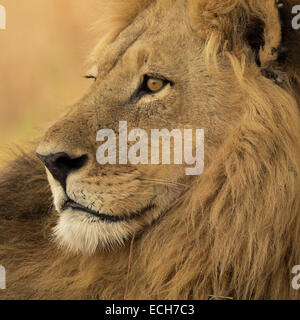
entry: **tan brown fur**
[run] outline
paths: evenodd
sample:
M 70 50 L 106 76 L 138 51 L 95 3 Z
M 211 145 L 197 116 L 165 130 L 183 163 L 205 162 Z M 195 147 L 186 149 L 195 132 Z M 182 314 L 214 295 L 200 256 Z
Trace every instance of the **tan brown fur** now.
M 33 154 L 19 155 L 15 161 L 2 169 L 0 180 L 0 264 L 7 268 L 7 291 L 0 291 L 0 299 L 123 299 L 126 291 L 126 299 L 208 299 L 212 297 L 229 297 L 235 299 L 299 299 L 299 292 L 291 288 L 291 268 L 300 262 L 299 238 L 300 234 L 300 141 L 299 88 L 300 61 L 298 57 L 300 42 L 299 34 L 290 29 L 289 12 L 295 1 L 286 1 L 280 14 L 272 1 L 249 0 L 215 1 L 196 0 L 187 2 L 178 0 L 169 2 L 159 1 L 158 5 L 178 4 L 170 12 L 177 12 L 179 21 L 184 8 L 188 8 L 191 26 L 199 37 L 184 51 L 194 53 L 199 44 L 199 60 L 195 57 L 195 67 L 192 71 L 194 81 L 188 83 L 196 89 L 182 101 L 187 116 L 174 118 L 166 111 L 158 116 L 173 120 L 172 125 L 204 126 L 207 131 L 205 172 L 194 179 L 183 179 L 180 169 L 172 168 L 130 168 L 103 169 L 109 178 L 101 178 L 102 185 L 111 190 L 122 179 L 114 174 L 129 176 L 128 186 L 143 188 L 144 194 L 136 194 L 118 202 L 129 214 L 141 199 L 145 202 L 156 189 L 141 178 L 167 180 L 169 185 L 156 187 L 170 201 L 167 212 L 149 213 L 129 226 L 132 235 L 138 231 L 130 249 L 130 239 L 126 239 L 123 246 L 115 246 L 97 250 L 91 255 L 84 253 L 73 254 L 63 249 L 58 249 L 51 232 L 59 215 L 51 205 L 51 194 L 43 167 Z M 107 88 L 111 88 L 111 95 L 117 92 L 112 83 L 125 81 L 121 71 L 109 80 L 109 69 L 102 68 L 103 83 L 97 86 L 65 116 L 47 132 L 39 148 L 45 152 L 66 150 L 76 156 L 83 150 L 92 154 L 94 150 L 95 130 L 94 115 L 90 117 L 95 103 L 96 95 L 103 94 L 102 100 L 97 100 L 105 110 L 97 113 L 104 125 L 112 125 L 112 118 L 124 116 L 113 109 L 113 105 L 122 101 L 123 90 L 115 101 L 106 97 Z M 132 23 L 143 10 L 150 21 L 156 18 L 155 12 L 163 12 L 163 19 L 168 11 L 158 10 L 154 1 L 128 1 L 113 1 L 118 5 L 108 8 L 116 10 L 111 19 L 107 18 L 110 35 L 94 50 L 93 59 L 109 65 L 114 46 L 118 33 Z M 256 57 L 245 38 L 249 26 L 254 28 L 258 18 L 266 24 L 264 31 L 265 46 L 257 48 L 261 67 L 256 64 Z M 282 76 L 284 81 L 279 84 L 265 77 L 263 70 Z M 94 173 L 93 185 L 100 179 L 99 167 L 89 167 L 83 174 Z M 201 111 L 197 112 L 198 105 L 202 107 L 207 94 L 214 94 Z M 135 113 L 126 116 L 131 126 L 136 124 Z M 161 97 L 167 107 L 177 101 Z M 128 65 L 133 61 L 125 54 L 124 58 Z M 74 130 L 86 128 L 83 136 Z M 128 269 L 130 251 L 133 257 Z M 110 214 L 117 214 L 118 206 Z M 158 119 L 152 119 L 158 127 Z M 51 186 L 56 185 L 49 177 Z

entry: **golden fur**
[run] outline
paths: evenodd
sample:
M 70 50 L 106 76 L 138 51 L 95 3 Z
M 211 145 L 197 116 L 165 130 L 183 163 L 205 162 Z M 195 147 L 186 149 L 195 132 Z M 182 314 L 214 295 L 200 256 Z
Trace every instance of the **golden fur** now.
M 33 153 L 22 154 L 0 171 L 0 263 L 7 269 L 7 291 L 0 291 L 0 298 L 52 299 L 204 299 L 226 297 L 237 299 L 298 299 L 300 293 L 291 287 L 292 267 L 300 263 L 299 237 L 300 233 L 300 117 L 299 112 L 300 86 L 300 36 L 290 26 L 291 7 L 297 1 L 285 1 L 279 12 L 273 0 L 230 0 L 222 2 L 214 0 L 110 1 L 106 11 L 102 8 L 106 20 L 101 22 L 102 39 L 90 58 L 99 67 L 98 78 L 88 94 L 46 133 L 38 148 L 40 154 L 67 152 L 74 158 L 84 153 L 91 155 L 87 166 L 67 178 L 67 190 L 87 206 L 92 200 L 95 207 L 112 215 L 130 214 L 150 204 L 156 206 L 143 215 L 115 227 L 94 221 L 90 225 L 86 214 L 61 211 L 64 195 L 61 186 L 48 174 L 56 211 L 51 204 L 51 195 L 43 166 Z M 158 128 L 204 128 L 206 133 L 205 148 L 205 172 L 199 177 L 186 177 L 182 166 L 100 166 L 92 157 L 96 152 L 95 134 L 99 126 L 116 129 L 116 120 L 128 120 L 129 127 Z M 135 88 L 138 75 L 150 72 L 145 62 L 174 79 L 174 88 L 167 87 L 155 97 L 143 97 L 138 103 L 127 100 Z

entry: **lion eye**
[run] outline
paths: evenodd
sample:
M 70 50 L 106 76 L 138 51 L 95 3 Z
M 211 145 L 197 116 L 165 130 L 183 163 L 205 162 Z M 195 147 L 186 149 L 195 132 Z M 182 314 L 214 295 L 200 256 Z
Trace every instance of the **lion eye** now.
M 85 75 L 84 78 L 89 79 L 93 79 L 95 82 L 97 79 L 95 76 L 91 75 L 87 74 L 89 75 Z
M 168 80 L 162 76 L 145 75 L 144 78 L 143 82 L 138 90 L 138 96 L 140 96 L 140 97 L 146 94 L 154 94 L 160 91 L 169 84 L 170 84 L 172 87 L 174 83 L 172 81 Z
M 98 72 L 98 68 L 97 66 L 93 66 L 87 73 L 84 77 L 88 79 L 94 79 L 95 81 L 97 80 Z
M 156 92 L 160 90 L 164 87 L 165 83 L 162 79 L 150 78 L 147 81 L 147 86 L 148 90 L 150 90 L 152 92 Z

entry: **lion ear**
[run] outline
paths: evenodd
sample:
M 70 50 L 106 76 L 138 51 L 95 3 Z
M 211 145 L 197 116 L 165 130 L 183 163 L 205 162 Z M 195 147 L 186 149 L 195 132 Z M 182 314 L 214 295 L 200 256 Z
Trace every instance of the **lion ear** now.
M 254 52 L 257 64 L 264 70 L 266 70 L 275 63 L 277 62 L 282 50 L 282 24 L 279 11 L 283 5 L 275 0 L 270 1 L 260 1 L 258 10 L 253 12 L 253 17 L 250 18 L 246 28 L 245 39 L 248 44 Z
M 190 14 L 192 23 L 192 27 L 196 30 L 200 38 L 207 39 L 213 34 L 218 34 L 223 42 L 229 44 L 229 48 L 239 53 L 244 46 L 250 46 L 254 53 L 258 64 L 263 68 L 267 67 L 277 60 L 280 54 L 280 50 L 282 43 L 282 25 L 280 15 L 280 11 L 283 5 L 277 0 L 242 0 L 238 1 L 202 0 L 190 0 Z
M 280 84 L 288 78 L 290 83 L 292 83 L 297 89 L 300 85 L 300 61 L 299 57 L 300 47 L 300 33 L 292 28 L 292 17 L 291 12 L 296 0 L 234 0 L 230 1 L 210 0 L 190 0 L 190 8 L 191 26 L 204 41 L 212 40 L 213 47 L 222 49 L 220 51 L 233 51 L 238 58 L 242 54 L 249 53 L 261 70 L 262 75 L 273 80 L 275 83 Z

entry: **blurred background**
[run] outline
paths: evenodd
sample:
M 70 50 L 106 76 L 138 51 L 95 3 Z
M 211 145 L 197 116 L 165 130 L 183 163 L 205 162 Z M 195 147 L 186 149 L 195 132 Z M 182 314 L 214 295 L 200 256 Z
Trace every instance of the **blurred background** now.
M 76 102 L 86 92 L 92 81 L 84 79 L 85 69 L 85 60 L 96 41 L 96 35 L 89 30 L 97 18 L 96 0 L 0 0 L 0 4 L 6 8 L 6 30 L 0 30 L 0 155 L 6 147 L 12 144 L 22 144 L 29 139 L 38 136 L 49 123 L 57 118 L 64 108 Z

